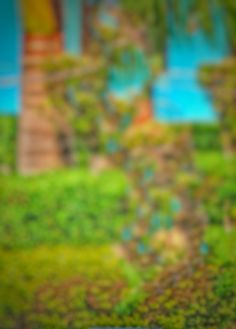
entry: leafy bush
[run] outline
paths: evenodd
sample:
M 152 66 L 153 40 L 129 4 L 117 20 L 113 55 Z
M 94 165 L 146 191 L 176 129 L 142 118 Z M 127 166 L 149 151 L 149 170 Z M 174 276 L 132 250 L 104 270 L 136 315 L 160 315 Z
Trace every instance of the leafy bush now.
M 236 138 L 235 113 L 235 102 L 236 98 L 235 96 L 236 74 L 236 62 L 234 56 L 230 59 L 226 60 L 220 64 L 207 65 L 203 66 L 200 72 L 199 77 L 201 82 L 210 89 L 214 98 L 216 106 L 219 112 L 220 116 L 220 120 L 222 140 L 224 147 L 225 151 L 229 153 L 235 153 Z
M 236 298 L 235 265 L 203 265 L 194 271 L 192 275 L 181 279 L 175 287 L 164 290 L 160 296 L 155 288 L 156 277 L 154 279 L 154 288 L 149 285 L 146 291 L 140 283 L 137 270 L 118 258 L 110 247 L 96 247 L 96 253 L 93 246 L 78 248 L 61 246 L 59 247 L 41 247 L 30 250 L 12 251 L 0 251 L 0 317 L 1 321 L 0 328 L 9 329 L 24 328 L 55 329 L 67 329 L 71 327 L 78 329 L 86 329 L 99 326 L 112 327 L 139 327 L 147 328 L 154 327 L 166 329 L 192 329 L 231 328 L 235 324 Z
M 1 246 L 10 248 L 27 247 L 31 247 L 42 243 L 53 244 L 64 243 L 80 245 L 87 243 L 93 243 L 97 244 L 115 241 L 119 236 L 123 226 L 128 220 L 122 211 L 122 201 L 125 194 L 126 186 L 126 181 L 123 175 L 118 171 L 107 172 L 97 176 L 91 174 L 85 171 L 74 171 L 70 172 L 61 172 L 33 177 L 26 178 L 20 177 L 1 177 L 0 218 L 0 241 Z
M 210 226 L 206 231 L 205 236 L 205 240 L 208 245 L 209 245 L 210 253 L 209 261 L 219 266 L 224 266 L 228 264 L 236 264 L 236 247 L 235 249 L 236 242 L 235 244 L 236 238 L 236 231 L 235 229 L 230 232 L 225 231 L 222 227 L 216 226 Z
M 218 124 L 210 124 L 198 125 L 194 124 L 192 128 L 193 140 L 194 146 L 197 151 L 219 151 L 221 150 L 220 127 Z
M 140 305 L 139 311 L 143 317 L 148 319 L 149 327 L 156 327 L 166 329 L 195 329 L 230 328 L 234 328 L 236 317 L 235 318 L 236 296 L 235 271 L 235 265 L 228 267 L 221 267 L 210 265 L 201 265 L 194 270 L 191 276 L 183 277 L 175 286 L 165 290 L 160 296 L 153 288 L 145 303 Z
M 195 164 L 202 177 L 202 183 L 198 192 L 200 196 L 211 223 L 216 224 L 220 224 L 227 222 L 232 225 L 235 225 L 236 221 L 236 213 L 235 202 L 236 194 L 235 181 L 236 177 L 235 162 L 235 157 L 225 157 L 222 153 L 209 151 L 208 153 L 202 152 L 195 153 Z
M 16 161 L 16 145 L 17 123 L 17 118 L 13 116 L 0 116 L 0 138 L 1 142 L 0 149 L 0 172 L 7 173 L 14 170 L 15 169 Z
M 123 300 L 123 294 L 128 295 L 134 290 L 134 285 L 128 278 L 120 263 L 120 259 L 116 256 L 110 247 L 88 247 L 74 248 L 62 246 L 60 247 L 41 247 L 30 250 L 13 251 L 7 252 L 0 251 L 0 265 L 1 269 L 0 280 L 0 328 L 9 329 L 15 329 L 20 326 L 34 328 L 61 328 L 66 329 L 72 325 L 75 328 L 87 328 L 100 324 L 100 317 L 105 322 L 115 323 L 119 321 L 114 308 Z M 108 316 L 113 314 L 113 320 Z

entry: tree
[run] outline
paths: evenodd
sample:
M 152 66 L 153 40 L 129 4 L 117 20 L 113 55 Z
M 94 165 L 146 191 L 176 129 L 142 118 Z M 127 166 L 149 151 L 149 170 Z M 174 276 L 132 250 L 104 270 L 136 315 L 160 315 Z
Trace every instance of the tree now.
M 234 37 L 236 30 L 236 1 L 232 0 L 211 0 L 207 1 L 203 0 L 144 0 L 140 1 L 134 0 L 122 0 L 122 4 L 127 11 L 132 14 L 132 16 L 148 25 L 152 41 L 154 46 L 163 50 L 165 46 L 167 35 L 171 33 L 169 21 L 170 18 L 174 19 L 178 25 L 186 30 L 191 28 L 189 18 L 190 17 L 201 26 L 206 33 L 211 36 L 214 30 L 214 8 L 222 8 L 223 15 L 231 46 L 236 50 L 236 38 Z
M 45 0 L 36 1 L 32 0 L 21 0 L 23 19 L 24 24 L 24 28 L 27 33 L 34 34 L 49 35 L 55 33 L 57 30 L 57 26 L 56 17 L 53 6 L 51 1 Z

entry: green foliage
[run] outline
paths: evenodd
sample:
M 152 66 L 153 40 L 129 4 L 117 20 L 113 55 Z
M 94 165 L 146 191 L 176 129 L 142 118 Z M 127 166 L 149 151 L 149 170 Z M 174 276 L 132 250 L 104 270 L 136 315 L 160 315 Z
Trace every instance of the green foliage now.
M 235 35 L 236 27 L 235 17 L 236 13 L 236 5 L 234 1 L 230 0 L 220 0 L 220 3 L 223 8 L 225 12 L 225 20 L 227 28 L 230 41 L 234 51 L 235 51 L 236 47 Z
M 165 290 L 158 296 L 155 288 L 144 290 L 140 284 L 140 276 L 135 268 L 118 258 L 110 247 L 96 247 L 96 253 L 93 246 L 87 246 L 76 248 L 61 246 L 59 247 L 41 247 L 30 250 L 14 251 L 0 251 L 0 308 L 1 328 L 8 329 L 17 329 L 20 323 L 24 327 L 51 329 L 57 328 L 66 329 L 70 327 L 81 329 L 100 326 L 117 327 L 141 327 L 145 328 L 158 327 L 165 329 L 196 329 L 227 328 L 235 323 L 236 297 L 235 265 L 219 266 L 204 266 L 195 270 L 191 276 L 181 279 L 176 287 Z M 213 249 L 217 243 L 212 240 Z
M 236 230 L 234 229 L 231 231 L 225 231 L 222 227 L 218 226 L 210 226 L 206 231 L 205 236 L 205 240 L 209 246 L 211 251 L 210 256 L 210 261 L 217 265 L 221 266 L 229 264 L 236 264 L 236 247 L 235 249 Z
M 224 148 L 227 153 L 235 153 L 236 137 L 236 126 L 235 103 L 236 99 L 235 95 L 236 75 L 236 62 L 234 57 L 231 59 L 226 60 L 220 64 L 216 65 L 207 65 L 203 66 L 199 74 L 199 78 L 202 83 L 210 90 L 214 98 L 216 106 L 219 112 L 221 131 L 221 138 Z
M 192 128 L 193 140 L 194 146 L 197 150 L 198 151 L 207 151 L 205 152 L 211 151 L 209 152 L 215 151 L 219 151 L 221 150 L 220 127 L 218 124 L 214 124 L 208 125 L 209 124 L 205 124 L 203 125 L 193 125 Z
M 74 248 L 62 246 L 60 247 L 42 247 L 29 250 L 9 252 L 0 251 L 0 265 L 1 269 L 0 280 L 0 314 L 1 322 L 0 327 L 6 329 L 16 329 L 20 323 L 24 323 L 23 327 L 52 328 L 67 328 L 71 326 L 80 329 L 98 325 L 100 317 L 108 321 L 115 307 L 123 298 L 123 293 L 132 292 L 134 288 L 127 279 L 119 260 L 110 247 L 90 247 Z
M 82 245 L 86 243 L 100 244 L 114 241 L 118 239 L 121 232 L 122 228 L 128 219 L 122 210 L 122 202 L 127 184 L 123 175 L 119 172 L 110 172 L 104 173 L 99 176 L 95 176 L 85 171 L 74 171 L 70 172 L 61 172 L 39 176 L 34 178 L 23 178 L 17 177 L 7 178 L 1 177 L 1 185 L 0 210 L 1 214 L 0 233 L 0 245 L 8 248 L 31 247 L 43 243 L 51 245 L 63 243 L 67 243 L 70 245 Z
M 134 22 L 138 22 L 140 25 L 140 22 L 147 24 L 149 36 L 156 47 L 163 49 L 165 44 L 167 33 L 168 28 L 167 23 L 167 3 L 164 1 L 157 1 L 153 0 L 143 1 L 136 2 L 132 0 L 123 0 L 122 3 L 123 7 L 127 10 L 129 15 L 129 19 L 133 20 Z
M 17 118 L 14 116 L 0 116 L 0 138 L 1 142 L 0 149 L 0 172 L 7 173 L 8 173 L 15 170 L 16 162 L 16 148 L 17 126 Z
M 150 267 L 135 266 L 120 256 L 116 249 L 120 234 L 130 219 L 121 213 L 121 203 L 128 184 L 122 173 L 113 171 L 94 176 L 86 171 L 74 171 L 70 172 L 60 172 L 28 178 L 12 177 L 1 177 L 1 182 L 5 189 L 1 191 L 1 212 L 0 288 L 0 311 L 1 327 L 5 329 L 16 329 L 18 326 L 43 329 L 66 329 L 70 327 L 81 329 L 100 326 L 111 327 L 159 327 L 165 329 L 192 329 L 233 328 L 236 320 L 235 243 L 235 228 L 228 232 L 224 231 L 221 226 L 209 226 L 203 240 L 209 247 L 209 253 L 206 259 L 207 265 L 202 265 L 198 268 L 190 269 L 191 275 L 176 280 L 176 285 L 163 290 L 161 294 L 157 292 L 160 270 L 165 279 L 165 272 L 157 265 Z M 207 154 L 205 151 L 197 154 L 197 166 L 206 176 L 218 173 L 216 181 L 230 176 L 234 170 L 233 162 L 226 159 L 220 153 Z M 158 190 L 158 198 L 165 204 L 169 197 L 168 188 L 163 193 Z M 187 178 L 187 185 L 192 185 L 192 179 Z M 181 274 L 176 266 L 176 278 Z M 209 192 L 209 199 L 215 192 Z M 77 232 L 82 232 L 78 237 Z
M 236 282 L 235 269 L 233 266 L 227 265 L 221 269 L 214 286 L 215 292 L 218 297 L 222 299 L 226 299 L 231 300 L 233 301 L 235 292 L 236 292 Z
M 194 155 L 194 160 L 196 167 L 200 172 L 200 173 L 205 175 L 206 176 L 213 174 L 218 175 L 216 176 L 221 177 L 225 174 L 225 172 L 226 174 L 233 164 L 233 162 L 231 165 L 231 160 L 227 161 L 229 160 L 221 153 L 209 150 L 206 152 L 204 151 L 203 153 L 201 149 L 196 151 Z
M 50 61 L 44 66 L 50 81 L 50 75 L 60 71 L 65 74 L 65 78 L 58 83 L 53 82 L 48 84 L 48 89 L 51 101 L 54 105 L 61 113 L 71 127 L 73 132 L 73 150 L 75 162 L 77 165 L 89 167 L 94 156 L 105 155 L 110 156 L 109 151 L 109 144 L 121 139 L 123 131 L 131 124 L 135 110 L 135 104 L 117 100 L 110 95 L 107 91 L 109 83 L 109 75 L 112 68 L 116 68 L 119 72 L 126 70 L 128 65 L 124 66 L 122 60 L 125 51 L 126 56 L 131 56 L 131 63 L 135 47 L 131 46 L 127 49 L 126 45 L 113 49 L 111 44 L 108 51 L 105 55 L 102 50 L 106 47 L 100 44 L 101 52 L 100 56 L 82 58 L 78 59 L 68 56 L 63 56 L 57 61 Z M 143 84 L 145 88 L 148 81 Z M 153 66 L 157 66 L 156 61 Z M 146 63 L 147 67 L 148 72 L 148 63 Z M 149 80 L 149 75 L 146 79 Z
M 188 31 L 191 27 L 191 16 L 195 19 L 207 34 L 214 40 L 213 28 L 214 22 L 213 7 L 217 3 L 224 11 L 224 20 L 231 44 L 234 49 L 236 48 L 235 36 L 236 26 L 235 20 L 236 8 L 235 2 L 232 0 L 220 0 L 216 2 L 212 0 L 211 1 L 197 0 L 187 2 L 182 0 L 163 1 L 155 0 L 138 1 L 132 0 L 123 0 L 122 3 L 125 9 L 128 11 L 130 19 L 134 21 L 145 22 L 146 26 L 148 26 L 149 33 L 152 41 L 155 46 L 164 50 L 165 48 L 167 38 L 170 32 L 170 27 L 168 26 L 169 14 L 171 12 L 174 19 L 177 23 L 184 31 Z
M 236 212 L 235 203 L 236 193 L 235 183 L 236 176 L 235 157 L 226 157 L 221 153 L 208 151 L 208 153 L 204 152 L 199 152 L 195 154 L 195 160 L 196 166 L 202 176 L 202 183 L 199 187 L 198 191 L 204 204 L 203 205 L 209 218 L 211 224 L 216 224 L 235 225 L 236 219 Z
M 40 2 L 36 2 L 31 0 L 21 0 L 20 2 L 22 9 L 24 27 L 27 33 L 39 35 L 49 35 L 55 33 L 57 29 L 57 24 L 53 6 L 49 1 L 45 0 L 41 0 Z
M 166 329 L 196 329 L 229 328 L 234 327 L 235 321 L 236 291 L 235 276 L 232 275 L 235 273 L 235 265 L 230 267 L 223 267 L 204 265 L 195 269 L 191 276 L 183 278 L 172 288 L 167 289 L 162 292 L 161 296 L 157 295 L 154 289 L 151 294 L 147 299 L 146 303 L 141 305 L 139 310 L 144 317 L 148 318 L 148 322 L 149 326 L 157 326 Z
M 222 155 L 218 126 L 195 126 L 190 128 L 193 136 L 193 144 L 187 129 L 180 127 L 176 130 L 154 123 L 129 128 L 134 116 L 134 106 L 104 97 L 108 75 L 108 66 L 115 64 L 121 69 L 123 48 L 117 47 L 104 59 L 77 59 L 66 57 L 46 64 L 45 68 L 50 76 L 67 73 L 64 80 L 49 84 L 51 100 L 59 111 L 66 115 L 74 130 L 75 150 L 79 157 L 79 163 L 88 165 L 92 154 L 105 154 L 125 170 L 125 174 L 118 171 L 105 172 L 97 176 L 88 171 L 59 172 L 29 178 L 17 177 L 1 177 L 0 215 L 0 328 L 8 329 L 25 328 L 50 329 L 87 329 L 93 327 L 159 327 L 163 329 L 232 329 L 236 322 L 235 241 L 236 197 L 234 184 L 236 177 L 234 157 L 227 158 Z M 151 0 L 136 2 L 125 0 L 126 8 L 131 9 L 134 5 L 139 16 L 152 27 L 151 36 L 159 41 L 157 35 L 165 39 L 168 32 L 166 22 L 167 2 Z M 199 222 L 192 222 L 199 200 L 210 220 L 205 235 L 200 237 L 209 249 L 207 257 L 195 264 L 192 260 L 183 268 L 178 262 L 198 240 Z M 210 20 L 204 23 L 202 12 L 210 14 L 206 9 L 207 3 L 200 1 L 192 7 L 206 30 L 210 30 Z M 180 1 L 172 1 L 176 18 L 188 26 L 187 17 L 180 17 Z M 176 222 L 178 229 L 190 235 L 182 245 L 183 235 L 174 236 L 172 228 Z M 101 35 L 103 44 L 114 41 L 114 34 L 107 30 Z M 233 119 L 224 121 L 232 134 L 234 126 Z M 174 271 L 174 276 L 165 271 L 167 263 Z M 164 257 L 171 250 L 171 261 Z M 198 171 L 192 171 L 193 159 Z M 190 256 L 199 258 L 198 251 Z M 192 160 L 192 145 L 196 153 Z M 159 63 L 153 60 L 153 65 L 159 67 Z M 192 231 L 188 232 L 192 225 L 196 225 Z M 178 252 L 178 242 L 181 249 L 182 253 Z M 135 14 L 129 18 L 135 20 Z

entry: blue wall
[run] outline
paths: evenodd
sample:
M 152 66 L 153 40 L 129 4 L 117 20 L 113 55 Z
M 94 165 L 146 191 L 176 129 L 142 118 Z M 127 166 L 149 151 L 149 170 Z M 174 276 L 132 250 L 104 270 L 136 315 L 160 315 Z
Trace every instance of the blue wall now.
M 63 2 L 63 26 L 64 32 L 65 48 L 67 52 L 73 55 L 77 55 L 81 52 L 82 38 L 82 0 L 62 0 Z M 38 1 L 40 0 L 35 0 Z
M 21 32 L 19 4 L 16 0 L 0 0 L 0 114 L 15 114 L 19 113 L 21 105 L 20 75 L 21 73 L 21 38 L 22 34 Z
M 172 34 L 167 43 L 166 72 L 158 78 L 155 84 L 153 92 L 153 99 L 156 116 L 158 120 L 166 122 L 211 122 L 217 119 L 216 112 L 209 94 L 199 84 L 197 78 L 198 70 L 201 65 L 205 63 L 216 63 L 220 61 L 229 54 L 229 50 L 225 31 L 223 23 L 223 16 L 221 10 L 216 9 L 212 10 L 215 29 L 214 37 L 210 40 L 200 29 L 187 33 L 176 26 L 173 18 L 170 18 L 170 22 Z M 190 0 L 182 0 L 185 5 L 190 3 Z

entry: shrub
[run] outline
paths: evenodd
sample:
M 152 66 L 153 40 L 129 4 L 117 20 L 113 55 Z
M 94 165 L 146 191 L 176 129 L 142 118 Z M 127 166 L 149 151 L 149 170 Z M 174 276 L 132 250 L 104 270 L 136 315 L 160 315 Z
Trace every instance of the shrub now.
M 82 245 L 86 243 L 92 243 L 96 244 L 109 242 L 117 240 L 124 225 L 128 219 L 124 213 L 122 203 L 127 185 L 126 181 L 122 173 L 113 171 L 104 173 L 99 176 L 92 175 L 86 171 L 75 171 L 68 172 L 61 172 L 26 178 L 21 177 L 1 178 L 2 184 L 0 202 L 1 200 L 0 211 L 1 215 L 0 230 L 0 245 L 8 248 L 31 247 L 42 243 L 51 244 L 55 244 L 66 243 L 76 245 Z
M 220 128 L 219 124 L 210 124 L 198 125 L 194 124 L 192 128 L 193 139 L 193 143 L 196 150 L 199 151 L 220 151 L 221 149 L 221 141 L 220 137 L 221 135 Z
M 8 173 L 15 170 L 16 162 L 16 147 L 17 125 L 17 118 L 13 116 L 0 116 L 0 138 L 1 142 L 0 151 L 0 172 L 7 173 Z

